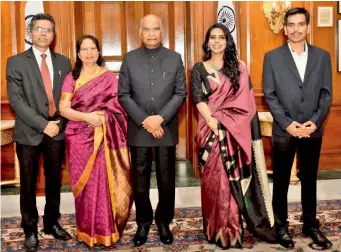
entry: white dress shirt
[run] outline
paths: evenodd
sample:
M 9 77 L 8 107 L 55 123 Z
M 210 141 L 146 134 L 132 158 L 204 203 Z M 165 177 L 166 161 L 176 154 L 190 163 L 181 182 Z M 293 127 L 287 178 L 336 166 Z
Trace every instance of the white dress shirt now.
M 300 55 L 291 48 L 289 42 L 288 43 L 289 48 L 300 76 L 303 83 L 304 81 L 304 76 L 305 74 L 308 57 L 308 47 L 306 42 L 305 40 L 304 50 Z
M 36 49 L 33 44 L 32 48 L 39 67 L 41 70 L 41 66 L 42 60 L 41 54 L 47 54 L 46 61 L 50 75 L 52 87 L 53 90 L 53 84 L 54 74 L 52 61 L 50 49 L 48 47 L 48 50 L 44 53 L 41 52 L 37 49 Z

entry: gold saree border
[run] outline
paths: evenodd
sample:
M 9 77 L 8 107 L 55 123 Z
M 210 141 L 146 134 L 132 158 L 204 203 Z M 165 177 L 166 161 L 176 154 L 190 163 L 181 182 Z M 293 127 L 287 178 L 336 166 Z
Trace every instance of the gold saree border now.
M 94 149 L 88 161 L 84 170 L 76 184 L 72 189 L 72 191 L 74 195 L 76 198 L 79 194 L 84 188 L 91 174 L 92 170 L 97 154 L 99 148 L 104 136 L 102 127 L 95 127 L 94 134 Z
M 109 70 L 104 67 L 100 67 L 100 70 L 96 75 L 92 76 L 80 75 L 78 79 L 77 79 L 75 84 L 74 91 L 73 90 L 74 94 L 77 90 L 90 81 L 98 77 Z
M 106 135 L 107 130 L 106 123 L 104 115 L 101 115 L 101 118 L 104 136 L 104 145 L 105 157 L 107 169 L 108 180 L 110 196 L 112 208 L 113 217 L 114 221 L 113 226 L 114 224 L 115 233 L 119 234 L 118 233 L 118 232 L 116 220 L 116 209 L 115 204 L 114 185 L 114 178 L 112 170 L 111 172 L 112 166 L 110 156 L 110 152 Z
M 72 99 L 73 93 L 71 92 L 62 92 L 61 95 L 60 100 L 67 101 L 71 101 Z
M 113 233 L 109 236 L 99 235 L 100 234 L 95 234 L 94 237 L 91 237 L 87 234 L 83 232 L 82 232 L 78 229 L 77 228 L 76 234 L 77 238 L 82 241 L 86 243 L 88 246 L 93 247 L 94 247 L 95 244 L 101 244 L 105 246 L 111 246 L 113 242 L 114 243 L 117 242 L 119 239 L 120 238 L 118 233 Z

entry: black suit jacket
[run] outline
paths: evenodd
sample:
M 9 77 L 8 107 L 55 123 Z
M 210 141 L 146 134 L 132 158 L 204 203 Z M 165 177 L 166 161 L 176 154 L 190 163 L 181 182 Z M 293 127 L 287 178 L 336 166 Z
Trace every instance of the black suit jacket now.
M 44 85 L 39 67 L 32 49 L 32 47 L 26 51 L 17 55 L 8 58 L 7 62 L 6 73 L 8 96 L 10 104 L 16 115 L 14 133 L 14 139 L 17 143 L 33 146 L 38 145 L 42 140 L 44 134 L 43 132 L 48 123 L 48 101 Z M 71 71 L 71 64 L 69 58 L 51 51 L 52 62 L 54 71 L 53 88 L 53 95 L 57 111 L 53 120 L 61 120 L 58 125 L 60 129 L 60 133 L 54 137 L 55 141 L 64 139 L 64 131 L 66 119 L 60 116 L 58 110 L 62 84 L 65 76 Z
M 132 146 L 148 147 L 155 146 L 175 146 L 178 142 L 178 122 L 177 113 L 179 108 L 185 100 L 187 94 L 186 81 L 181 55 L 162 46 L 157 49 L 157 53 L 153 56 L 147 54 L 145 47 L 141 47 L 126 54 L 121 67 L 119 78 L 119 86 L 118 90 L 119 96 L 119 102 L 128 115 L 128 144 Z M 143 120 L 150 115 L 161 115 L 165 121 L 162 126 L 165 132 L 162 139 L 156 139 L 141 126 Z
M 330 54 L 326 51 L 314 46 L 308 44 L 308 59 L 304 78 L 304 82 L 302 82 L 287 42 L 284 45 L 265 54 L 264 58 L 263 73 L 263 84 L 265 99 L 269 107 L 271 113 L 274 119 L 273 128 L 273 134 L 283 136 L 291 136 L 285 129 L 294 121 L 304 123 L 310 120 L 316 124 L 317 130 L 310 136 L 322 136 L 322 124 L 328 113 L 332 100 L 332 84 L 331 63 Z

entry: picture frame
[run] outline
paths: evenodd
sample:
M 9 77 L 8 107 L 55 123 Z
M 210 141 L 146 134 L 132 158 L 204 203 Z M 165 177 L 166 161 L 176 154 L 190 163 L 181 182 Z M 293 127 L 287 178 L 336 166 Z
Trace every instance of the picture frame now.
M 341 14 L 341 0 L 339 0 L 338 3 L 338 13 Z
M 333 7 L 331 6 L 327 6 L 329 7 L 322 6 L 324 7 L 318 7 L 317 16 L 317 27 L 333 27 Z
M 337 32 L 338 42 L 337 41 L 338 45 L 338 51 L 337 55 L 338 55 L 337 59 L 338 63 L 338 72 L 341 72 L 341 19 L 339 19 L 338 22 Z

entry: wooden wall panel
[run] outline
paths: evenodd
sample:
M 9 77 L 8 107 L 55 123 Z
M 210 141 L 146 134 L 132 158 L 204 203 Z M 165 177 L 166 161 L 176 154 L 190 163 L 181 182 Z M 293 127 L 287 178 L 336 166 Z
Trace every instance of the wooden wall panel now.
M 95 2 L 96 16 L 96 20 L 100 20 L 96 24 L 96 37 L 99 38 L 102 49 L 101 50 L 105 60 L 110 62 L 110 59 L 118 59 L 122 60 L 123 56 L 126 52 L 125 16 L 125 4 L 122 2 Z
M 7 100 L 7 96 L 6 77 L 5 73 L 6 69 L 7 58 L 17 53 L 16 33 L 15 10 L 15 2 L 2 2 L 1 5 L 1 38 L 3 38 L 1 41 L 1 96 L 1 100 Z

